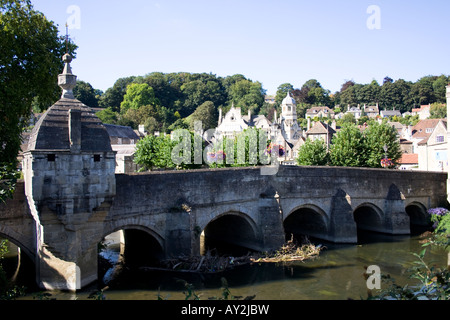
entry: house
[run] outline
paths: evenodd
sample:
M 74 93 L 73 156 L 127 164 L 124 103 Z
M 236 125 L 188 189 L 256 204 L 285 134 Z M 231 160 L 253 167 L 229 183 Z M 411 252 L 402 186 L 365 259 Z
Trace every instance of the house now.
M 382 118 L 393 117 L 393 116 L 402 117 L 401 112 L 398 110 L 381 110 L 380 113 L 380 115 Z
M 271 125 L 270 121 L 263 115 L 252 115 L 250 111 L 249 111 L 248 115 L 242 117 L 245 122 L 250 127 L 256 127 L 254 128 L 265 130 L 266 132 L 270 132 Z
M 404 153 L 401 158 L 399 162 L 399 169 L 402 170 L 410 170 L 417 169 L 419 164 L 418 161 L 418 154 L 412 154 Z
M 303 137 L 301 137 L 295 144 L 292 149 L 293 154 L 293 158 L 296 159 L 297 159 L 299 154 L 299 150 L 301 147 L 305 142 L 305 138 Z
M 353 115 L 356 120 L 360 118 L 362 115 L 362 110 L 361 110 L 359 105 L 356 107 L 352 107 L 348 106 L 346 113 L 345 111 L 346 115 L 348 113 L 353 114 Z
M 368 118 L 375 118 L 379 116 L 379 110 L 378 103 L 374 106 L 368 106 L 364 105 L 363 107 L 364 113 Z
M 400 140 L 400 148 L 402 153 L 405 154 L 413 154 L 413 145 L 412 141 L 402 138 Z
M 413 108 L 411 114 L 414 115 L 419 115 L 419 120 L 424 120 L 430 117 L 430 114 L 431 104 L 427 105 L 421 105 L 420 108 Z
M 315 122 L 311 129 L 309 129 L 306 133 L 306 137 L 309 139 L 314 140 L 312 141 L 319 139 L 323 140 L 326 144 L 328 149 L 330 145 L 333 137 L 336 133 L 336 129 L 329 125 L 321 121 L 317 121 L 319 122 Z
M 275 96 L 271 95 L 265 95 L 265 103 L 271 104 L 275 104 Z
M 252 115 L 250 111 L 247 116 L 242 116 L 240 108 L 232 106 L 225 116 L 222 116 L 222 110 L 219 108 L 219 119 L 218 126 L 215 131 L 213 140 L 218 141 L 224 137 L 234 137 L 248 128 L 252 127 L 264 130 L 267 134 L 269 139 L 274 143 L 283 147 L 285 151 L 284 155 L 278 159 L 281 163 L 290 164 L 295 163 L 293 148 L 302 136 L 302 132 L 297 120 L 296 103 L 289 92 L 280 105 L 282 112 L 280 116 L 274 115 L 274 121 L 270 122 L 264 115 Z
M 108 124 L 103 124 L 107 131 L 111 141 L 112 146 L 113 145 L 132 144 L 134 144 L 138 143 L 139 137 L 136 133 L 131 127 L 125 126 L 116 125 Z
M 126 126 L 115 125 L 109 124 L 103 124 L 110 138 L 112 150 L 116 152 L 115 166 L 116 164 L 115 171 L 117 173 L 131 173 L 135 172 L 139 170 L 139 166 L 134 163 L 134 156 L 136 149 L 136 145 L 139 140 L 143 137 L 137 134 L 137 132 L 130 127 Z
M 136 151 L 136 144 L 124 144 L 120 145 L 112 145 L 112 149 L 116 152 L 116 164 L 115 173 L 132 173 L 137 172 L 141 167 L 134 162 L 134 155 Z
M 404 125 L 399 122 L 393 121 L 388 121 L 388 125 L 389 125 L 394 128 L 397 132 L 397 133 L 400 137 L 403 132 L 404 130 Z
M 305 118 L 309 118 L 308 117 L 312 118 L 316 117 L 321 118 L 329 118 L 334 119 L 335 117 L 335 112 L 331 109 L 329 107 L 323 106 L 319 106 L 321 107 L 313 107 L 307 110 L 305 116 Z
M 237 107 L 233 104 L 230 110 L 226 114 L 225 116 L 222 116 L 222 109 L 219 109 L 219 119 L 218 126 L 215 131 L 214 136 L 215 139 L 218 140 L 225 137 L 231 138 L 236 136 L 243 131 L 248 128 L 252 127 L 266 131 L 269 134 L 271 130 L 271 122 L 263 115 L 252 115 L 250 109 L 247 115 L 242 116 L 241 112 L 241 108 Z
M 233 104 L 229 111 L 222 118 L 222 108 L 219 109 L 219 119 L 218 126 L 216 129 L 215 138 L 218 139 L 226 137 L 228 138 L 232 138 L 242 132 L 249 127 L 248 123 L 244 120 L 242 116 L 240 107 L 235 107 Z
M 448 160 L 447 137 L 447 121 L 444 119 L 436 119 L 440 121 L 438 121 L 430 133 L 425 138 L 418 142 L 418 154 L 419 170 L 432 171 L 448 171 Z M 421 121 L 427 121 L 426 119 Z
M 418 153 L 418 143 L 425 139 L 428 139 L 430 135 L 431 135 L 438 124 L 441 121 L 441 119 L 426 119 L 424 120 L 420 120 L 416 125 L 411 128 L 411 134 L 409 139 L 405 137 L 407 139 L 413 142 L 413 153 Z M 442 119 L 443 121 L 447 121 L 444 119 Z

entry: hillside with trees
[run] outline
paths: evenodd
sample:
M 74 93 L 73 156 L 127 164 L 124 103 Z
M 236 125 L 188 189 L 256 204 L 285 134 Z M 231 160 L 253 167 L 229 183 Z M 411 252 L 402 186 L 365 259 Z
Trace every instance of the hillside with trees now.
M 219 107 L 226 113 L 233 104 L 241 109 L 244 115 L 251 109 L 252 114 L 264 114 L 271 120 L 275 109 L 280 112 L 279 107 L 288 90 L 297 102 L 297 113 L 300 120 L 304 117 L 307 109 L 313 106 L 328 106 L 338 112 L 343 111 L 349 106 L 365 105 L 379 105 L 380 110 L 399 110 L 403 113 L 425 104 L 440 105 L 445 103 L 445 87 L 450 81 L 450 76 L 425 76 L 414 82 L 406 81 L 402 79 L 394 80 L 386 76 L 381 85 L 375 80 L 368 84 L 362 84 L 349 80 L 343 83 L 340 90 L 334 93 L 323 87 L 317 79 L 309 79 L 299 89 L 288 83 L 283 83 L 278 87 L 274 104 L 265 103 L 266 91 L 260 82 L 251 80 L 240 74 L 224 77 L 208 73 L 168 73 L 155 72 L 142 76 L 132 76 L 118 79 L 112 87 L 103 92 L 95 89 L 86 81 L 78 81 L 74 93 L 77 99 L 92 107 L 104 109 L 96 114 L 106 123 L 130 126 L 137 129 L 140 124 L 144 124 L 147 131 L 171 132 L 176 129 L 191 129 L 195 120 L 204 120 L 211 129 L 217 125 Z

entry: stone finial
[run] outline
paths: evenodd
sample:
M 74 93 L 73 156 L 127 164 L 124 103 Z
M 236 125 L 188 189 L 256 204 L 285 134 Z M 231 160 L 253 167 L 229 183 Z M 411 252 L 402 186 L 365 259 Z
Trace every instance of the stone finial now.
M 76 84 L 76 79 L 77 79 L 76 75 L 73 75 L 72 72 L 70 64 L 73 58 L 70 54 L 66 53 L 63 57 L 62 59 L 65 63 L 63 73 L 58 76 L 58 84 L 63 90 L 61 98 L 74 99 L 73 90 Z

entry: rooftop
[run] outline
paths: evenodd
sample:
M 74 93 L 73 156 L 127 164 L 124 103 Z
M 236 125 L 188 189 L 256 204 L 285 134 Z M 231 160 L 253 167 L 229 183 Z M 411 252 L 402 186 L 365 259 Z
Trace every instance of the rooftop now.
M 46 150 L 84 152 L 105 152 L 112 151 L 110 141 L 109 135 L 101 121 L 94 113 L 92 109 L 73 97 L 73 89 L 76 84 L 76 76 L 72 74 L 70 63 L 72 59 L 67 53 L 63 58 L 65 65 L 63 73 L 58 76 L 58 84 L 63 89 L 61 98 L 40 117 L 29 137 L 28 150 Z

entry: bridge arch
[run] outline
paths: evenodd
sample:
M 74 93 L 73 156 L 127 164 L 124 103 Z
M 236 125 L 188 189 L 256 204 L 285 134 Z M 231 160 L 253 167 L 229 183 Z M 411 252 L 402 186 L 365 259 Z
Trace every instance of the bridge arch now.
M 113 234 L 119 231 L 123 233 L 123 237 L 120 241 L 120 251 L 123 255 L 124 261 L 127 265 L 137 265 L 141 266 L 154 264 L 165 257 L 165 242 L 162 236 L 150 228 L 140 225 L 135 225 L 131 224 L 113 228 L 104 234 L 101 240 L 102 241 L 109 235 Z
M 0 238 L 6 239 L 10 241 L 15 245 L 20 248 L 20 250 L 24 252 L 33 262 L 35 258 L 35 252 L 34 254 L 35 249 L 31 248 L 28 247 L 24 242 L 19 240 L 20 239 L 20 235 L 15 232 L 11 230 L 7 230 L 2 228 L 2 230 L 0 230 Z
M 384 218 L 384 214 L 382 210 L 377 206 L 371 203 L 366 202 L 361 204 L 354 210 L 353 214 L 357 227 L 357 229 L 362 230 L 380 232 L 384 232 L 384 224 L 383 222 Z
M 15 261 L 10 261 L 7 265 L 3 265 L 3 268 L 6 273 L 6 275 L 10 280 L 14 282 L 19 279 L 20 285 L 24 284 L 28 287 L 33 287 L 36 283 L 36 261 L 34 252 L 30 251 L 30 249 L 20 241 L 13 237 L 9 234 L 4 233 L 0 231 L 0 240 L 5 239 L 9 241 L 13 246 L 8 245 L 8 251 L 12 249 L 16 252 L 9 252 L 12 256 Z
M 308 236 L 320 239 L 327 240 L 329 231 L 329 220 L 326 212 L 316 205 L 310 204 L 304 204 L 293 209 L 286 217 L 283 222 L 283 225 L 285 232 L 286 239 L 290 239 L 292 234 L 296 238 L 303 236 Z
M 411 233 L 420 233 L 430 228 L 431 226 L 430 216 L 425 205 L 418 201 L 413 201 L 405 206 L 405 210 L 410 218 L 410 225 Z
M 200 254 L 205 255 L 208 251 L 212 252 L 216 252 L 219 254 L 232 254 L 237 255 L 247 253 L 249 249 L 256 251 L 260 251 L 261 247 L 261 233 L 255 221 L 248 215 L 239 211 L 227 211 L 215 217 L 207 223 L 207 224 L 203 229 L 199 240 L 200 242 Z

